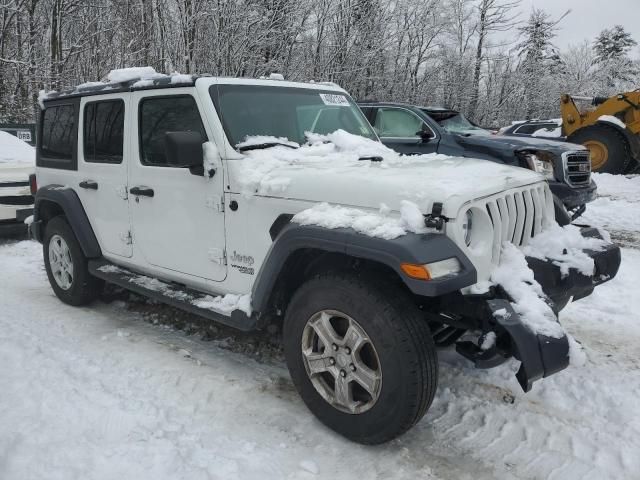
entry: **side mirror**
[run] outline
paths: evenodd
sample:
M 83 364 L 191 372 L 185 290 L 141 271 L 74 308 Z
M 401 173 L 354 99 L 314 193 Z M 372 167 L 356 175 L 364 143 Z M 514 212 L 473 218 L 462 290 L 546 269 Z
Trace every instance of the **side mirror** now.
M 167 163 L 171 166 L 189 168 L 192 174 L 204 175 L 203 158 L 203 139 L 200 133 L 192 131 L 179 131 L 175 132 L 165 132 L 165 144 Z
M 416 132 L 416 135 L 420 137 L 423 142 L 428 142 L 436 136 L 434 134 L 428 127 L 424 126 L 420 131 Z

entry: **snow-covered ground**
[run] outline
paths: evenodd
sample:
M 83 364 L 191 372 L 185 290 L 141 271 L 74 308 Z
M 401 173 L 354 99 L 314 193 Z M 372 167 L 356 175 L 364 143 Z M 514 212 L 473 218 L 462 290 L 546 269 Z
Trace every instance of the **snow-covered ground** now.
M 529 394 L 523 394 L 514 377 L 515 362 L 489 371 L 477 370 L 450 351 L 442 351 L 439 390 L 433 405 L 423 420 L 404 437 L 376 448 L 352 444 L 322 426 L 306 409 L 291 385 L 277 342 L 277 333 L 272 327 L 262 334 L 239 334 L 223 328 L 195 328 L 188 325 L 195 319 L 175 310 L 129 298 L 77 309 L 62 304 L 52 293 L 43 270 L 40 245 L 34 242 L 4 243 L 0 250 L 0 480 L 60 479 L 307 479 L 311 478 L 512 479 L 637 479 L 640 475 L 640 295 L 640 177 L 631 178 L 596 175 L 602 197 L 588 207 L 585 221 L 612 229 L 614 238 L 624 240 L 623 263 L 617 279 L 597 289 L 595 295 L 568 306 L 560 316 L 565 327 L 584 346 L 586 361 L 538 383 Z M 188 327 L 184 331 L 166 327 L 164 322 Z

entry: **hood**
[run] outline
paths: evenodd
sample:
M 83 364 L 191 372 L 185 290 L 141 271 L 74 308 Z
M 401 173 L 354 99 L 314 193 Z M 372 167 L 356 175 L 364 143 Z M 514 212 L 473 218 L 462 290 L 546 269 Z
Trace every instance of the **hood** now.
M 35 167 L 19 163 L 0 163 L 0 188 L 2 183 L 15 182 L 24 182 L 29 180 L 29 175 L 35 172 Z
M 530 149 L 545 150 L 560 154 L 564 152 L 580 150 L 586 150 L 585 146 L 539 137 L 520 137 L 497 135 L 472 135 L 470 136 L 458 136 L 457 140 L 460 145 L 467 146 L 475 146 L 507 149 L 510 151 L 526 149 Z
M 229 181 L 232 190 L 247 196 L 268 196 L 373 209 L 388 208 L 399 211 L 402 200 L 415 202 L 423 213 L 430 213 L 434 202 L 443 202 L 443 214 L 452 219 L 464 204 L 470 201 L 506 190 L 544 181 L 542 176 L 528 170 L 482 160 L 454 157 L 437 154 L 414 156 L 402 156 L 378 142 L 339 131 L 326 136 L 313 135 L 310 144 L 296 149 L 276 147 L 248 152 L 244 158 L 228 161 Z M 381 157 L 382 161 L 358 160 L 362 157 Z

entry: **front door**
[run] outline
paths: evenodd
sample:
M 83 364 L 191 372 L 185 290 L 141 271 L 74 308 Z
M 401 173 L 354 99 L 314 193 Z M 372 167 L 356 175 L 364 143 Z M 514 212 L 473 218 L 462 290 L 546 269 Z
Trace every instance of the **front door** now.
M 79 181 L 76 190 L 104 254 L 125 257 L 132 257 L 129 210 L 127 198 L 127 170 L 131 157 L 129 147 L 129 129 L 124 127 L 132 121 L 132 111 L 121 96 L 115 95 L 101 96 L 99 100 L 84 96 L 80 104 L 78 158 Z
M 204 140 L 212 138 L 201 115 L 202 107 L 190 88 L 174 88 L 169 96 L 166 91 L 140 91 L 132 94 L 133 109 L 139 113 L 132 144 L 134 153 L 129 172 L 129 201 L 132 219 L 132 232 L 136 259 L 140 256 L 151 270 L 165 270 L 165 273 L 176 272 L 201 279 L 220 281 L 226 277 L 224 217 L 222 201 L 223 189 L 223 172 L 219 171 L 213 176 L 191 173 L 189 168 L 173 167 L 168 164 L 165 149 L 165 132 L 190 131 L 199 132 Z
M 382 142 L 390 148 L 400 153 L 407 154 L 423 154 L 436 152 L 437 148 L 437 140 L 434 133 L 425 123 L 425 122 L 414 113 L 401 107 L 379 107 L 375 113 L 375 117 L 373 124 Z M 433 134 L 434 138 L 428 139 L 423 139 L 419 133 L 426 130 Z

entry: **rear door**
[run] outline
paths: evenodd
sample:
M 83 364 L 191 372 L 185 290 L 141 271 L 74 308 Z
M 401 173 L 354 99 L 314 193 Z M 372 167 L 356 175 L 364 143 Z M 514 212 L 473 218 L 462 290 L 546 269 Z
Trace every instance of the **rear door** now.
M 176 167 L 168 165 L 165 148 L 165 132 L 195 131 L 200 133 L 203 141 L 213 138 L 201 114 L 203 108 L 193 88 L 172 88 L 172 89 L 139 91 L 132 93 L 132 106 L 139 118 L 135 121 L 132 147 L 133 151 L 129 174 L 129 201 L 132 218 L 132 228 L 136 259 L 140 255 L 147 267 L 169 276 L 173 272 L 193 277 L 194 281 L 205 280 L 222 281 L 226 276 L 225 241 L 223 202 L 223 173 L 221 169 L 213 176 L 191 173 L 189 168 Z
M 378 107 L 375 113 L 375 118 L 372 123 L 382 142 L 389 147 L 398 152 L 406 154 L 419 154 L 432 153 L 437 151 L 438 140 L 435 133 L 420 117 L 410 110 L 400 107 Z M 429 139 L 423 139 L 419 133 L 423 131 L 428 131 L 433 137 Z
M 127 165 L 130 159 L 129 142 L 130 130 L 124 127 L 131 119 L 131 111 L 127 104 L 128 98 L 116 94 L 97 97 L 83 97 L 80 103 L 78 146 L 78 184 L 75 188 L 104 253 L 124 257 L 132 257 L 129 211 L 127 197 Z

